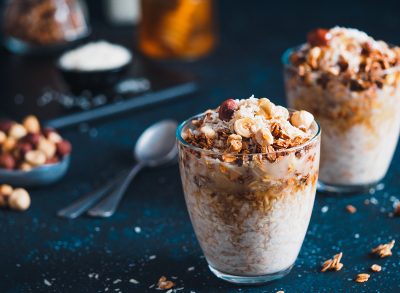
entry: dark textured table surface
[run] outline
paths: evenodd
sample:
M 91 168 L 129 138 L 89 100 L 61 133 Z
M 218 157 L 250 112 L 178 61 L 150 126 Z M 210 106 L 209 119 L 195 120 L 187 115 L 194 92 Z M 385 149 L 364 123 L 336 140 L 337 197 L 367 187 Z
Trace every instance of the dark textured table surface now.
M 150 286 L 161 276 L 176 277 L 177 288 L 184 288 L 180 292 L 274 292 L 281 290 L 288 292 L 400 292 L 400 248 L 397 242 L 392 258 L 374 259 L 369 254 L 370 248 L 393 239 L 400 241 L 400 218 L 390 218 L 388 214 L 399 195 L 399 152 L 397 152 L 387 176 L 383 182 L 385 188 L 373 194 L 361 194 L 349 197 L 328 197 L 318 194 L 308 232 L 295 267 L 289 275 L 283 279 L 264 286 L 252 287 L 239 287 L 219 280 L 210 273 L 194 235 L 185 206 L 177 166 L 144 171 L 132 183 L 116 215 L 108 219 L 94 219 L 83 217 L 73 221 L 56 218 L 56 211 L 75 199 L 105 178 L 132 164 L 130 150 L 135 140 L 143 129 L 157 120 L 167 118 L 182 120 L 209 107 L 214 107 L 227 97 L 267 96 L 280 103 L 284 101 L 280 56 L 285 49 L 302 42 L 306 31 L 316 26 L 340 25 L 357 27 L 392 43 L 400 43 L 400 36 L 396 30 L 400 25 L 399 8 L 395 1 L 378 3 L 361 1 L 337 4 L 314 2 L 306 5 L 301 1 L 270 4 L 265 1 L 233 1 L 223 0 L 219 6 L 221 41 L 215 52 L 208 57 L 192 63 L 165 63 L 164 66 L 191 70 L 199 76 L 201 88 L 197 94 L 166 104 L 127 114 L 84 127 L 65 130 L 62 134 L 72 141 L 74 148 L 71 167 L 66 177 L 57 184 L 44 188 L 31 189 L 32 206 L 25 214 L 0 210 L 0 292 L 158 292 Z M 321 262 L 342 250 L 344 267 L 340 272 L 319 273 Z M 373 274 L 368 282 L 359 284 L 352 281 L 358 272 L 367 272 L 372 263 L 382 264 L 383 272 Z M 357 208 L 356 214 L 350 214 L 344 209 L 350 203 Z M 3 51 L 0 58 L 10 58 Z M 369 206 L 363 202 L 367 199 L 371 200 Z M 137 280 L 140 284 L 134 284 L 131 279 Z

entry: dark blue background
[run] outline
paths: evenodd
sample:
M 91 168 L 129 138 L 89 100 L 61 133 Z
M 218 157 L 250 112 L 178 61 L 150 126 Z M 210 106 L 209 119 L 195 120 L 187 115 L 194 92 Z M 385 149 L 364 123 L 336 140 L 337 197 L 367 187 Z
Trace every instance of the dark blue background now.
M 73 142 L 74 150 L 70 171 L 62 181 L 47 188 L 31 189 L 32 207 L 25 213 L 0 211 L 0 292 L 103 292 L 107 287 L 112 293 L 118 287 L 123 292 L 158 292 L 149 288 L 162 275 L 177 277 L 177 287 L 184 287 L 184 292 L 273 292 L 280 290 L 287 292 L 400 292 L 400 249 L 396 243 L 393 257 L 381 260 L 375 259 L 368 254 L 371 248 L 390 239 L 399 240 L 400 218 L 388 218 L 388 212 L 392 210 L 391 196 L 399 197 L 399 154 L 396 155 L 388 175 L 384 181 L 385 189 L 373 195 L 368 194 L 331 198 L 318 195 L 309 230 L 295 268 L 285 279 L 260 287 L 239 287 L 218 280 L 209 272 L 193 232 L 184 202 L 177 166 L 142 172 L 132 184 L 118 212 L 113 218 L 97 220 L 84 217 L 71 222 L 56 217 L 56 211 L 90 189 L 104 178 L 132 164 L 130 149 L 142 130 L 159 119 L 170 118 L 182 120 L 209 107 L 214 107 L 227 97 L 243 98 L 253 94 L 272 98 L 275 102 L 282 103 L 284 95 L 280 57 L 284 50 L 303 41 L 308 30 L 316 26 L 329 27 L 335 25 L 355 27 L 394 44 L 400 44 L 400 1 L 279 1 L 260 1 L 220 0 L 219 4 L 220 44 L 213 54 L 201 60 L 189 63 L 167 62 L 163 66 L 190 70 L 198 75 L 201 87 L 198 93 L 175 102 L 154 107 L 90 125 L 90 131 L 70 129 L 62 133 Z M 321 262 L 342 250 L 344 267 L 340 272 L 323 274 L 319 272 Z M 382 264 L 383 272 L 373 274 L 367 283 L 357 284 L 353 280 L 357 273 L 366 272 L 372 263 Z M 101 21 L 101 12 L 95 4 L 99 1 L 90 1 L 92 14 L 98 17 L 93 22 Z M 344 210 L 348 203 L 357 207 L 357 213 L 351 215 Z M 372 196 L 378 200 L 377 204 L 364 205 L 364 201 Z M 128 282 L 131 278 L 139 280 L 139 286 Z M 127 31 L 124 38 L 132 39 L 132 32 Z M 2 52 L 0 58 L 9 58 L 8 53 Z M 88 277 L 93 273 L 100 275 L 98 279 Z M 326 213 L 321 212 L 322 206 L 329 206 Z M 141 227 L 141 233 L 135 233 L 134 227 Z M 44 278 L 51 282 L 51 286 L 44 285 Z M 157 255 L 153 261 L 148 258 L 152 255 Z M 186 270 L 192 266 L 196 267 L 194 271 Z M 1 99 L 12 99 L 1 95 Z

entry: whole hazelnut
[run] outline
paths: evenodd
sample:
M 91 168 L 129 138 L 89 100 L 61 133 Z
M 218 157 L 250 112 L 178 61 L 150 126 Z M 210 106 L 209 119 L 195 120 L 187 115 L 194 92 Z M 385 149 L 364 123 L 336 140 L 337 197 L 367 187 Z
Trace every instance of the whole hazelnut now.
M 14 124 L 16 123 L 10 120 L 1 120 L 0 123 L 0 130 L 5 133 L 9 133 L 8 132 L 13 124 Z
M 6 140 L 7 136 L 3 131 L 0 131 L 0 144 L 1 144 Z
M 0 155 L 0 166 L 1 168 L 10 169 L 8 170 L 14 169 L 14 168 L 16 164 L 15 160 L 11 154 L 5 153 Z
M 33 166 L 27 162 L 24 162 L 20 164 L 19 169 L 23 171 L 29 171 L 33 169 Z
M 40 135 L 39 133 L 29 133 L 21 139 L 22 142 L 26 142 L 30 144 L 34 147 L 37 147 L 38 144 L 41 136 Z
M 56 144 L 57 152 L 57 154 L 61 157 L 63 157 L 71 153 L 72 149 L 72 147 L 69 141 L 65 140 L 62 140 L 62 141 Z
M 37 147 L 37 149 L 42 151 L 46 156 L 46 160 L 47 159 L 53 158 L 56 153 L 56 146 L 54 143 L 47 139 L 43 137 L 41 139 L 40 137 L 39 143 Z
M 33 166 L 38 166 L 43 165 L 46 161 L 46 157 L 45 153 L 39 150 L 31 150 L 25 154 L 25 160 L 30 164 Z
M 307 41 L 312 47 L 317 46 L 326 46 L 331 38 L 332 36 L 329 31 L 329 30 L 321 28 L 318 28 L 311 31 L 307 34 Z
M 36 116 L 30 115 L 26 117 L 25 117 L 22 123 L 26 130 L 30 133 L 39 133 L 40 131 L 40 124 Z
M 3 195 L 11 195 L 11 194 L 13 190 L 13 189 L 10 185 L 6 184 L 2 184 L 1 186 L 0 184 L 0 194 Z
M 27 134 L 27 131 L 23 125 L 16 123 L 14 124 L 13 124 L 9 130 L 9 136 L 15 138 L 15 139 L 19 139 L 23 137 Z
M 229 121 L 232 117 L 234 113 L 234 112 L 238 107 L 238 105 L 236 101 L 232 99 L 227 99 L 219 106 L 219 110 L 218 111 L 220 120 Z
M 7 137 L 6 139 L 1 146 L 3 152 L 7 153 L 12 151 L 14 148 L 16 144 L 16 139 L 12 137 Z
M 14 210 L 23 211 L 29 208 L 31 201 L 30 197 L 28 193 L 25 189 L 21 188 L 18 188 L 14 189 L 9 198 L 9 202 L 8 203 L 10 208 Z

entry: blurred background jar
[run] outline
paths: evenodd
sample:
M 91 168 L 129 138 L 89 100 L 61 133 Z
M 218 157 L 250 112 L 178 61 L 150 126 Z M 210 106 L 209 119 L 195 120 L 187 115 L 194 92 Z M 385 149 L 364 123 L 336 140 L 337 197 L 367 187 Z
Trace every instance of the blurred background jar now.
M 52 49 L 64 46 L 80 39 L 88 35 L 90 30 L 88 25 L 86 8 L 82 2 L 78 0 L 10 0 L 6 5 L 4 17 L 4 22 L 3 27 L 5 39 L 5 44 L 8 49 L 16 53 L 28 53 L 36 51 L 46 52 L 45 48 Z
M 213 0 L 141 0 L 141 21 L 139 27 L 139 47 L 143 53 L 151 57 L 162 59 L 194 59 L 202 56 L 206 54 L 214 47 L 216 40 L 214 11 Z

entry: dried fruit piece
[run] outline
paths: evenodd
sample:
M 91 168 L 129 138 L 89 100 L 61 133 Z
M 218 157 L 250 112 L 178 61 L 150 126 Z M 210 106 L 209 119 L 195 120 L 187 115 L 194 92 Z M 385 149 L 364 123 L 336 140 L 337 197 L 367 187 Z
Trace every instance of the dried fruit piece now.
M 232 118 L 234 112 L 237 108 L 238 106 L 236 101 L 232 99 L 228 99 L 221 104 L 218 111 L 219 115 L 219 117 L 221 120 L 228 121 Z
M 343 255 L 342 251 L 338 254 L 334 255 L 332 259 L 329 259 L 325 261 L 322 265 L 322 267 L 321 272 L 325 272 L 329 270 L 331 270 L 338 271 L 342 269 L 343 265 L 340 261 Z
M 374 272 L 379 272 L 383 269 L 382 268 L 380 265 L 374 264 L 369 268 Z
M 393 240 L 386 244 L 381 244 L 376 247 L 373 249 L 372 249 L 371 253 L 378 255 L 380 258 L 384 258 L 392 255 L 392 251 L 391 251 L 394 246 L 395 242 L 395 240 Z
M 370 277 L 370 275 L 365 273 L 360 273 L 362 274 L 358 274 L 355 280 L 356 282 L 361 283 L 368 281 L 368 280 Z
M 307 34 L 307 41 L 312 47 L 317 46 L 326 46 L 331 38 L 332 37 L 330 33 L 329 34 L 329 30 L 321 28 L 318 28 L 311 31 Z

